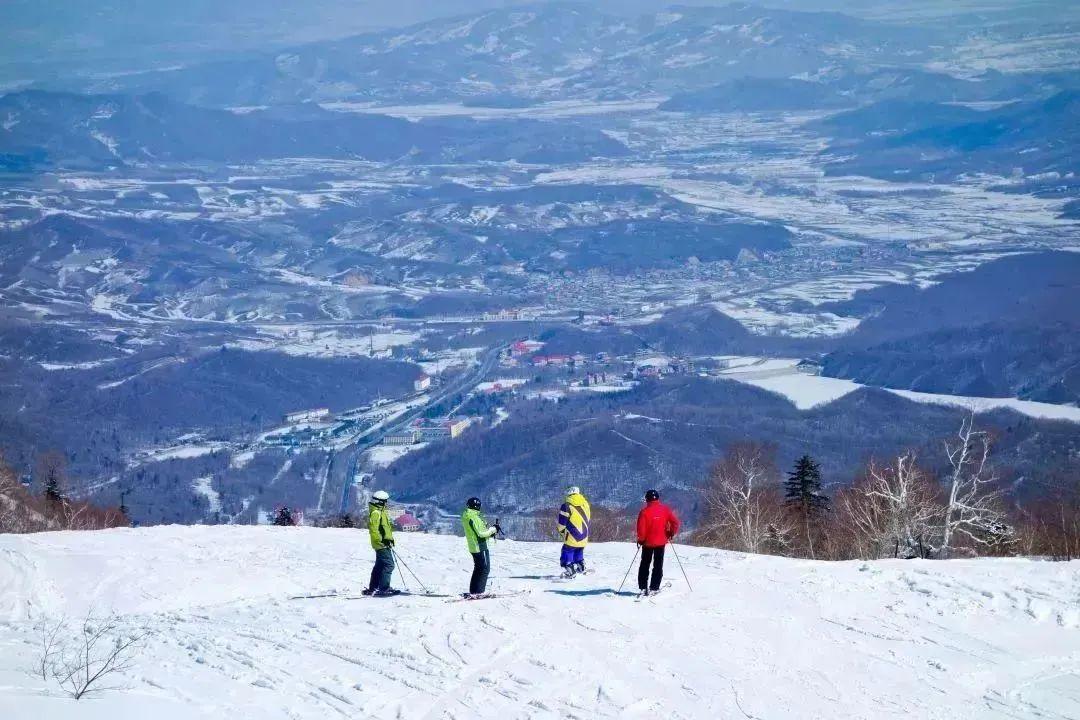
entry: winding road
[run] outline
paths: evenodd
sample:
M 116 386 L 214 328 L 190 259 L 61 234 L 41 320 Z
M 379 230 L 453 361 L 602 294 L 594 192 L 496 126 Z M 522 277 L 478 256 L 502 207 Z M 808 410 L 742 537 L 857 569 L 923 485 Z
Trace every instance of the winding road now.
M 349 469 L 341 478 L 342 486 L 338 511 L 341 515 L 347 512 L 357 465 L 364 452 L 381 443 L 386 436 L 403 429 L 430 409 L 457 395 L 470 391 L 489 374 L 497 362 L 501 352 L 507 348 L 508 343 L 487 349 L 477 364 L 472 368 L 440 388 L 424 403 L 406 411 L 401 416 L 364 436 L 356 442 L 344 448 L 331 457 L 330 463 Z

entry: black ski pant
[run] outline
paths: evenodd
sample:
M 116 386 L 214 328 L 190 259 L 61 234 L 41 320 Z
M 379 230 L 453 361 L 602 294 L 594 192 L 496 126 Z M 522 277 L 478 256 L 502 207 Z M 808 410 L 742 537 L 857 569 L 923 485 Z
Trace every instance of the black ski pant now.
M 485 543 L 481 543 L 479 552 L 471 553 L 474 562 L 474 566 L 470 582 L 469 591 L 472 594 L 481 594 L 485 592 L 490 569 L 490 557 L 488 549 Z
M 664 546 L 658 547 L 641 547 L 641 561 L 638 573 L 638 586 L 641 591 L 647 588 L 651 591 L 659 590 L 663 576 Z M 650 583 L 650 565 L 652 566 Z
M 369 590 L 386 590 L 390 588 L 395 563 L 392 548 L 376 549 L 376 558 L 375 563 L 372 569 L 369 585 Z

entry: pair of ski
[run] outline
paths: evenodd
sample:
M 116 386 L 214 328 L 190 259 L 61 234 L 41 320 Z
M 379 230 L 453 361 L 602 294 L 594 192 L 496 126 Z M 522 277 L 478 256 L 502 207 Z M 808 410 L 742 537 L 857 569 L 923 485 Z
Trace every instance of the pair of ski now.
M 446 601 L 448 602 L 456 602 L 503 598 L 514 597 L 519 595 L 526 594 L 529 590 L 516 591 L 500 593 L 485 593 L 477 594 L 465 593 Z
M 449 602 L 455 602 L 512 597 L 529 592 L 524 590 L 515 592 L 497 593 L 467 594 L 458 595 L 402 591 L 392 594 L 347 595 L 339 593 L 328 593 L 307 595 L 291 596 L 289 600 L 334 598 L 346 600 L 359 600 L 371 598 L 412 597 L 442 598 Z
M 291 596 L 290 600 L 310 599 L 333 598 L 348 600 L 357 600 L 371 598 L 414 597 L 451 598 L 456 596 L 446 594 L 428 593 L 404 591 L 400 591 L 396 593 L 378 594 L 370 594 L 350 595 L 334 592 L 318 594 Z
M 639 602 L 655 598 L 658 595 L 666 595 L 672 586 L 671 582 L 664 582 L 658 590 L 640 591 L 635 598 L 635 602 Z
M 570 575 L 564 574 L 553 577 L 553 581 L 558 582 L 569 582 L 583 575 L 587 575 L 593 572 L 590 568 L 582 571 L 580 571 Z

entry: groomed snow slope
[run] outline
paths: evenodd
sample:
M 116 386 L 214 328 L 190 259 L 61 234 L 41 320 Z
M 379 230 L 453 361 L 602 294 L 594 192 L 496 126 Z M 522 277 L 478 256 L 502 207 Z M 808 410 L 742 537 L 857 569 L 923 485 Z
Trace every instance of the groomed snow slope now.
M 528 590 L 514 598 L 465 602 L 423 597 L 289 600 L 289 596 L 333 589 L 359 591 L 370 569 L 366 531 L 251 527 L 165 527 L 0 537 L 0 717 L 14 720 L 251 718 L 648 718 L 1079 718 L 1080 710 L 1080 564 L 1016 560 L 817 563 L 678 547 L 695 589 L 689 593 L 669 553 L 670 594 L 642 602 L 612 594 L 635 550 L 620 543 L 592 546 L 587 555 L 598 572 L 565 584 L 551 580 L 558 548 L 555 544 L 498 543 L 493 550 L 492 590 Z M 30 617 L 37 612 L 78 618 L 89 610 L 117 612 L 154 632 L 119 690 L 76 703 L 27 672 L 36 656 Z M 405 535 L 398 542 L 403 557 L 432 589 L 453 593 L 465 587 L 470 560 L 459 537 Z

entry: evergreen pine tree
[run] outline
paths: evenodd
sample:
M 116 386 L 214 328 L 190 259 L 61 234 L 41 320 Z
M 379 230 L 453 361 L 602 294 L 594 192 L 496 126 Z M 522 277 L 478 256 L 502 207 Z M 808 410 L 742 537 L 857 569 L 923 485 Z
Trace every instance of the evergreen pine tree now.
M 35 473 L 44 500 L 46 513 L 49 518 L 58 518 L 62 515 L 65 503 L 64 484 L 64 457 L 54 450 L 39 457 Z
M 786 504 L 798 506 L 805 518 L 817 515 L 828 509 L 829 500 L 822 492 L 820 466 L 808 455 L 804 455 L 797 461 L 793 471 L 788 473 L 788 478 L 784 483 Z
M 45 481 L 45 487 L 44 492 L 47 503 L 59 505 L 63 500 L 63 495 L 60 484 L 59 477 L 54 473 L 50 472 Z
M 797 513 L 806 538 L 810 557 L 816 557 L 814 547 L 814 533 L 812 528 L 829 507 L 828 498 L 822 493 L 820 466 L 808 455 L 803 455 L 796 463 L 784 484 L 785 492 L 785 503 Z
M 274 519 L 274 525 L 281 526 L 293 526 L 295 523 L 290 508 L 286 506 L 279 508 Z

